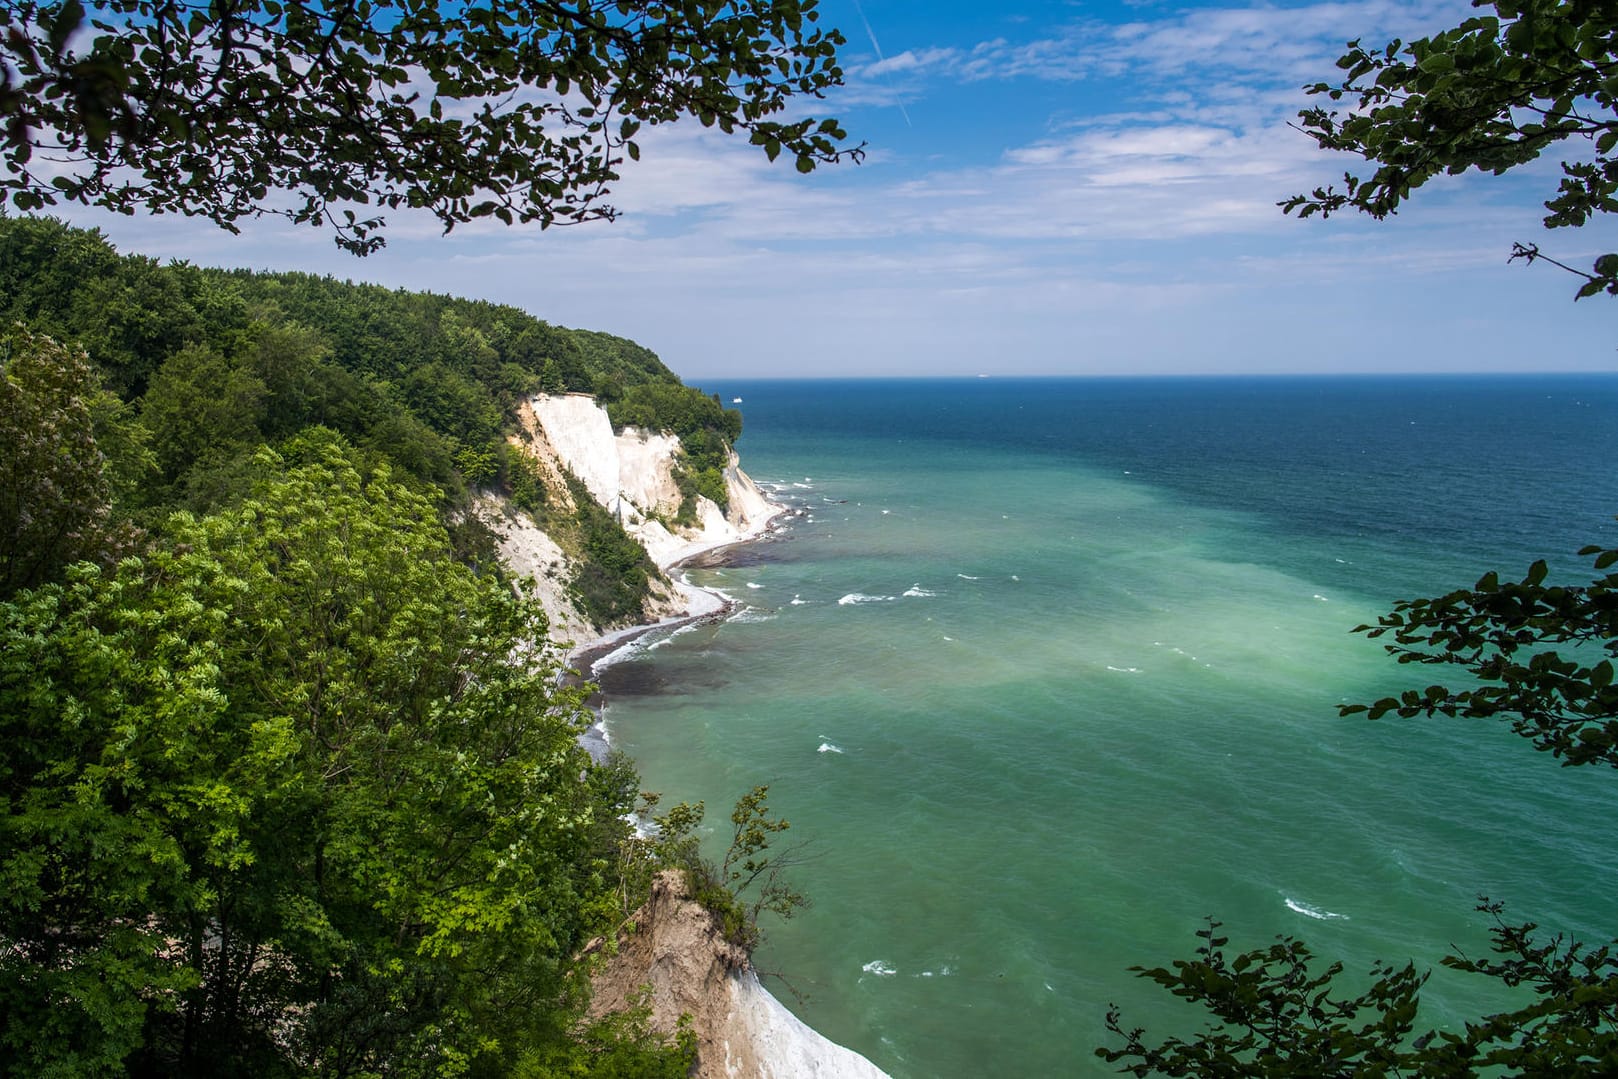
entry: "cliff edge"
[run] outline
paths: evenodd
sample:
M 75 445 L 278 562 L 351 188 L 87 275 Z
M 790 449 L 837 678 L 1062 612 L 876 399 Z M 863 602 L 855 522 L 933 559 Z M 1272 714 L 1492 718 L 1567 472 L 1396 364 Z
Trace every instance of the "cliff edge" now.
M 728 504 L 724 510 L 705 495 L 696 494 L 691 524 L 676 523 L 685 495 L 679 487 L 680 443 L 676 435 L 628 427 L 616 434 L 607 413 L 592 396 L 580 394 L 539 394 L 520 407 L 521 431 L 510 440 L 515 451 L 524 455 L 551 499 L 562 509 L 570 509 L 574 487 L 567 482 L 570 475 L 645 551 L 660 572 L 699 552 L 757 537 L 781 511 L 740 468 L 734 451 L 722 472 Z M 500 553 L 514 572 L 534 579 L 534 593 L 549 615 L 553 638 L 583 644 L 616 629 L 717 610 L 720 601 L 666 580 L 654 581 L 640 616 L 607 625 L 593 620 L 581 607 L 571 585 L 574 568 L 570 555 L 544 527 L 503 500 L 489 497 L 481 501 L 478 512 L 501 534 Z
M 682 1014 L 688 1015 L 699 1043 L 695 1075 L 701 1079 L 887 1079 L 886 1075 L 862 1055 L 828 1040 L 798 1019 L 761 986 L 744 950 L 724 939 L 712 914 L 689 897 L 681 873 L 667 870 L 654 881 L 651 897 L 633 918 L 634 931 L 619 937 L 616 953 L 603 960 L 592 978 L 592 1015 L 597 1017 L 628 1006 L 630 998 L 649 985 L 653 1027 L 672 1034 Z

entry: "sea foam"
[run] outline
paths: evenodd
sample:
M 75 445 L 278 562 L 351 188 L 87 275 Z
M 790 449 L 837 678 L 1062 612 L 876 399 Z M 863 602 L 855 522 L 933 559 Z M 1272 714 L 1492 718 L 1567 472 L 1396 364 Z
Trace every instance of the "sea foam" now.
M 1285 905 L 1294 912 L 1316 920 L 1348 920 L 1348 915 L 1327 911 L 1296 900 L 1290 897 L 1284 897 Z
M 896 597 L 864 594 L 855 592 L 844 595 L 837 601 L 839 605 L 852 605 L 895 601 Z

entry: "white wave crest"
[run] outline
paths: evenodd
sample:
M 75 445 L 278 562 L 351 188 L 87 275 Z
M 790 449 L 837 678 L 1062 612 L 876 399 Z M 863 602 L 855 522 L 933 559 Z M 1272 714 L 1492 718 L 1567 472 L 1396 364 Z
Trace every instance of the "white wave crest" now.
M 862 970 L 868 973 L 884 976 L 890 976 L 896 974 L 898 970 L 883 960 L 874 960 L 863 965 Z
M 693 632 L 699 628 L 698 623 L 689 623 L 675 629 L 671 632 L 650 643 L 646 647 L 646 651 L 650 652 L 663 647 L 678 638 Z
M 904 596 L 915 598 L 929 598 L 938 596 L 940 593 L 935 591 L 922 588 L 918 582 L 903 593 Z
M 872 595 L 861 593 L 848 593 L 838 599 L 838 605 L 853 605 L 870 603 L 889 602 L 893 601 L 898 597 Z
M 1284 897 L 1285 905 L 1294 912 L 1318 920 L 1348 920 L 1348 915 L 1327 911 L 1296 900 L 1290 897 Z
M 1107 665 L 1107 670 L 1119 673 L 1141 673 L 1140 668 L 1134 667 L 1119 667 L 1111 665 Z
M 755 582 L 746 582 L 746 587 L 749 589 L 758 590 L 763 588 L 763 585 Z
M 790 605 L 807 605 L 810 601 L 802 599 L 800 594 L 795 594 L 793 598 L 790 602 Z
M 958 572 L 957 577 L 964 580 L 980 580 L 981 578 L 977 576 L 973 576 Z
M 777 616 L 777 612 L 773 610 L 751 607 L 745 607 L 733 613 L 727 621 L 740 624 L 762 623 L 772 620 Z
M 828 741 L 823 741 L 818 747 L 817 752 L 824 753 L 844 754 L 844 750 Z

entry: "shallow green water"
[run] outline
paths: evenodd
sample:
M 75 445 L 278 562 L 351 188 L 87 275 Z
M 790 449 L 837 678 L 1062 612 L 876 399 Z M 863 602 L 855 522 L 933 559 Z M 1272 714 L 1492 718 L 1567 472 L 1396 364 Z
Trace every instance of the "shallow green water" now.
M 1572 576 L 1580 543 L 1611 538 L 1618 493 L 1606 468 L 1618 446 L 1618 380 L 767 383 L 709 387 L 745 399 L 744 465 L 801 512 L 776 539 L 750 549 L 744 565 L 692 574 L 740 602 L 731 620 L 649 642 L 603 673 L 610 733 L 667 801 L 704 799 L 720 824 L 736 796 L 761 781 L 813 858 L 795 873 L 814 908 L 770 931 L 759 966 L 784 972 L 805 1000 L 771 984 L 809 1023 L 898 1076 L 1097 1074 L 1107 1003 L 1121 1004 L 1127 1022 L 1169 1034 L 1201 1019 L 1127 970 L 1190 954 L 1203 917 L 1220 917 L 1238 945 L 1294 933 L 1361 973 L 1375 957 L 1434 965 L 1450 944 L 1481 952 L 1487 929 L 1471 905 L 1483 891 L 1546 925 L 1589 935 L 1618 933 L 1617 858 L 1607 837 L 1618 785 L 1611 775 L 1565 770 L 1499 728 L 1338 720 L 1333 706 L 1404 685 L 1378 646 L 1348 633 L 1402 595 L 1435 592 L 1549 553 Z M 1471 982 L 1440 972 L 1426 994 L 1435 1024 L 1487 1005 Z

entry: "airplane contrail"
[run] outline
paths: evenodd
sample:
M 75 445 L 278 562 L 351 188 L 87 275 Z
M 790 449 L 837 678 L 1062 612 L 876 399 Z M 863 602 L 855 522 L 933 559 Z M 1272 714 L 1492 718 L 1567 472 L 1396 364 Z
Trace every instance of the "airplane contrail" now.
M 863 10 L 860 0 L 853 0 L 857 12 L 876 53 L 880 62 L 885 62 L 885 57 L 871 25 Z M 913 126 L 903 103 L 896 99 L 897 106 L 908 127 Z

